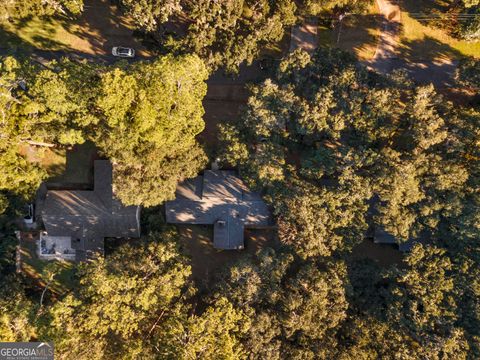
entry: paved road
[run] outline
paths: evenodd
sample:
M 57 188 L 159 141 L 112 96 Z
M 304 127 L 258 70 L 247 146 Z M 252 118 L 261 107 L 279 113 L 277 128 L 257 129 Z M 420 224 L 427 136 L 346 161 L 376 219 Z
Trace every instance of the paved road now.
M 402 58 L 399 50 L 401 25 L 401 8 L 390 0 L 376 0 L 378 6 L 383 17 L 383 24 L 381 36 L 373 59 L 365 64 L 379 73 L 387 74 L 396 69 L 405 69 L 412 79 L 421 84 L 426 84 L 431 83 L 438 87 L 451 87 L 455 85 L 454 77 L 456 68 L 458 63 L 457 61 L 447 59 L 435 61 L 412 62 Z
M 399 42 L 399 36 L 401 25 L 401 11 L 399 6 L 394 4 L 388 0 L 376 0 L 378 6 L 381 14 L 383 16 L 382 25 L 382 30 L 379 41 L 374 56 L 369 65 L 378 72 L 383 73 L 389 73 L 392 69 L 392 60 L 397 57 L 397 50 Z
M 303 19 L 301 23 L 293 27 L 291 33 L 290 52 L 291 52 L 299 48 L 311 53 L 317 48 L 318 44 L 318 19 L 314 17 L 308 17 L 310 18 Z

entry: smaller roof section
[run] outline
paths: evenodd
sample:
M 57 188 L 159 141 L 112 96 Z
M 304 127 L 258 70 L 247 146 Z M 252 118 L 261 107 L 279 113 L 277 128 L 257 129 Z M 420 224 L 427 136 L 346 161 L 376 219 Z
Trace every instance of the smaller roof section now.
M 208 170 L 204 172 L 203 191 L 203 198 L 233 199 L 239 200 L 242 199 L 243 190 L 246 190 L 243 183 L 234 171 L 220 171 Z
M 375 226 L 374 239 L 374 243 L 381 244 L 390 244 L 397 245 L 399 250 L 402 252 L 409 252 L 416 243 L 423 242 L 419 239 L 409 239 L 405 241 L 398 240 L 392 234 L 387 231 L 381 226 Z
M 375 243 L 386 244 L 397 244 L 397 242 L 394 236 L 388 232 L 382 227 L 378 226 L 375 226 L 374 241 Z
M 177 188 L 176 193 L 176 199 L 191 200 L 196 201 L 201 200 L 203 188 L 203 177 L 197 177 L 195 178 L 186 180 L 180 184 Z
M 214 247 L 218 249 L 231 250 L 240 250 L 244 248 L 244 222 L 239 211 L 235 207 L 225 209 L 222 215 L 214 224 Z

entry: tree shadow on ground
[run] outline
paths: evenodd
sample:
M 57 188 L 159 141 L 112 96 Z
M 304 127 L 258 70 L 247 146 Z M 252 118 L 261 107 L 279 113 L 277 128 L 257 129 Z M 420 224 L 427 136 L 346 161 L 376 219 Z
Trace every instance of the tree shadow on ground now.
M 444 61 L 448 59 L 463 57 L 462 53 L 447 44 L 441 42 L 436 39 L 426 35 L 422 40 L 408 41 L 403 41 L 399 48 L 400 54 L 406 61 L 411 62 L 425 61 L 427 59 L 431 59 L 434 61 Z
M 108 56 L 112 61 L 111 49 L 115 46 L 133 47 L 141 57 L 149 55 L 141 44 L 134 36 L 132 20 L 122 14 L 118 8 L 112 5 L 106 0 L 86 0 L 84 12 L 77 18 L 60 15 L 50 17 L 34 18 L 27 18 L 7 26 L 0 26 L 0 50 L 4 54 L 10 52 L 43 53 L 44 57 L 48 59 L 56 58 L 66 55 L 87 58 L 97 56 Z M 46 54 L 45 50 L 57 52 L 57 54 Z
M 7 55 L 19 53 L 30 54 L 34 49 L 34 45 L 26 41 L 20 37 L 16 34 L 10 31 L 4 26 L 0 25 L 0 55 Z M 55 45 L 60 45 L 59 43 Z M 49 43 L 52 44 L 52 42 Z
M 89 44 L 92 52 L 105 55 L 110 54 L 111 48 L 115 46 L 122 46 L 131 47 L 135 49 L 139 55 L 148 55 L 138 39 L 134 37 L 134 25 L 133 20 L 124 15 L 117 6 L 113 5 L 107 0 L 85 0 L 85 4 L 84 11 L 80 17 L 74 21 L 69 21 L 64 24 L 68 31 Z
M 361 59 L 373 58 L 379 39 L 379 35 L 382 25 L 382 16 L 366 15 L 354 15 L 346 18 L 341 28 L 337 26 L 335 33 L 334 31 L 335 42 L 338 42 L 337 46 L 344 50 L 350 51 L 357 55 Z
M 362 60 L 373 57 L 379 39 L 378 38 L 382 23 L 382 17 L 374 15 L 354 15 L 345 17 L 341 24 L 330 20 L 321 22 L 319 26 L 318 34 L 320 46 L 335 46 L 352 53 L 358 56 Z
M 454 48 L 435 39 L 427 36 L 424 39 L 407 42 L 403 42 L 400 46 L 399 51 L 400 58 L 394 62 L 394 68 L 403 68 L 407 70 L 415 81 L 419 83 L 432 83 L 438 87 L 448 87 L 455 86 L 455 71 L 457 66 L 457 62 L 451 59 L 461 58 L 462 54 Z
M 445 12 L 448 10 L 451 5 L 452 1 L 438 0 L 421 0 L 423 1 L 415 0 L 403 0 L 396 3 L 400 6 L 401 10 L 406 12 L 413 13 L 423 13 L 428 14 L 432 12 L 432 11 Z
M 132 36 L 133 32 L 128 26 L 128 23 L 124 17 L 122 17 L 116 7 L 110 5 L 108 1 L 102 0 L 100 1 L 86 0 L 84 10 L 81 16 L 73 22 L 65 22 L 64 24 L 70 32 L 86 42 L 91 46 L 91 50 L 95 53 L 104 54 L 108 53 L 109 49 L 115 41 L 110 39 L 117 36 L 126 37 Z M 129 43 L 122 46 L 131 45 L 129 40 Z
M 87 186 L 93 186 L 93 179 L 94 175 L 93 171 L 94 165 L 94 161 L 101 158 L 98 153 L 95 144 L 91 142 L 86 142 L 82 144 L 75 145 L 63 153 L 65 157 L 65 164 L 50 164 L 46 169 L 48 173 L 52 175 L 48 182 L 58 184 L 81 184 Z

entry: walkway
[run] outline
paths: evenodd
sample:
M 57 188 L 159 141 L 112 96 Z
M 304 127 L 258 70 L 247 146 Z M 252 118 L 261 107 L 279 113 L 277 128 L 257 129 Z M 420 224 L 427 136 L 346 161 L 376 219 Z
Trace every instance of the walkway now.
M 310 17 L 303 20 L 300 24 L 293 27 L 291 33 L 290 53 L 299 48 L 311 53 L 317 48 L 318 44 L 318 19 L 315 17 Z
M 382 25 L 382 30 L 377 48 L 373 58 L 370 62 L 370 66 L 379 73 L 387 73 L 391 71 L 393 66 L 392 62 L 397 56 L 397 49 L 399 41 L 399 36 L 401 25 L 401 11 L 399 6 L 394 4 L 389 0 L 376 0 L 378 6 L 381 14 L 383 16 Z

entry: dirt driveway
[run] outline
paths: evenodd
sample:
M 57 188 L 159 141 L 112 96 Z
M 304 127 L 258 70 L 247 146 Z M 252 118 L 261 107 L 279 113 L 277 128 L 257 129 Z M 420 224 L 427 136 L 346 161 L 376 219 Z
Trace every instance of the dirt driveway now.
M 290 53 L 298 49 L 302 49 L 310 53 L 313 53 L 317 47 L 318 43 L 318 19 L 315 17 L 311 17 L 304 19 L 302 19 L 301 23 L 297 25 L 292 28 L 291 32 Z
M 84 12 L 75 23 L 80 25 L 76 33 L 78 37 L 88 42 L 91 53 L 102 55 L 110 55 L 112 46 L 124 46 L 134 48 L 138 54 L 144 56 L 149 55 L 139 41 L 133 37 L 134 25 L 133 20 L 121 14 L 120 10 L 115 6 L 111 4 L 109 0 L 85 0 Z

